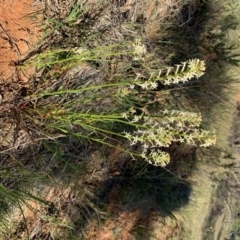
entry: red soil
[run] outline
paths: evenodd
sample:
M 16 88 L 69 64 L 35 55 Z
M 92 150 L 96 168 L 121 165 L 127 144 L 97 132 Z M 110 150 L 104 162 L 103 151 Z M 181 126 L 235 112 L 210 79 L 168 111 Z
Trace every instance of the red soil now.
M 43 9 L 43 5 L 40 0 L 36 1 L 32 0 L 0 0 L 0 80 L 4 80 L 10 79 L 16 76 L 16 69 L 14 65 L 15 61 L 22 59 L 26 56 L 28 52 L 32 50 L 40 37 L 41 37 L 41 16 L 40 14 Z

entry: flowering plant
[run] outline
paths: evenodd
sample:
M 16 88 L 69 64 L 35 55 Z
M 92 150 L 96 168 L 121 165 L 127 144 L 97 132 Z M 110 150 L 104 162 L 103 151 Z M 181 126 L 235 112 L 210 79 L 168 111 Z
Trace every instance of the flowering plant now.
M 198 145 L 204 147 L 214 144 L 216 140 L 215 134 L 202 129 L 201 131 L 200 126 L 202 119 L 201 114 L 176 110 L 169 110 L 167 105 L 163 107 L 160 102 L 157 108 L 151 108 L 149 95 L 159 93 L 158 88 L 160 84 L 170 86 L 175 84 L 184 83 L 192 79 L 201 77 L 205 71 L 205 62 L 198 59 L 192 59 L 169 68 L 152 71 L 147 77 L 146 71 L 144 76 L 140 73 L 133 71 L 134 75 L 126 78 L 123 74 L 114 81 L 107 81 L 106 78 L 102 84 L 98 80 L 94 83 L 82 85 L 75 89 L 66 89 L 62 86 L 56 91 L 47 91 L 37 94 L 41 97 L 47 96 L 54 97 L 55 101 L 59 101 L 59 107 L 58 111 L 51 111 L 50 122 L 49 126 L 65 134 L 70 134 L 81 138 L 83 137 L 104 144 L 115 147 L 114 144 L 109 143 L 113 136 L 120 137 L 129 141 L 130 146 L 136 145 L 140 145 L 140 151 L 135 152 L 127 148 L 121 150 L 127 152 L 134 158 L 141 157 L 149 163 L 158 166 L 166 166 L 170 161 L 170 155 L 161 149 L 168 147 L 174 142 L 178 142 L 191 145 Z M 74 63 L 94 61 L 101 57 L 106 61 L 116 55 L 120 57 L 124 56 L 132 62 L 136 61 L 139 66 L 145 61 L 145 57 L 147 53 L 147 47 L 138 39 L 126 49 L 125 46 L 111 46 L 100 49 L 96 49 L 89 51 L 81 49 L 72 53 L 70 59 L 64 59 L 64 63 Z M 123 125 L 121 126 L 129 131 L 118 131 L 110 127 L 114 125 Z M 77 125 L 78 133 L 74 130 Z M 111 104 L 106 100 L 110 99 Z M 113 50 L 117 48 L 116 52 Z

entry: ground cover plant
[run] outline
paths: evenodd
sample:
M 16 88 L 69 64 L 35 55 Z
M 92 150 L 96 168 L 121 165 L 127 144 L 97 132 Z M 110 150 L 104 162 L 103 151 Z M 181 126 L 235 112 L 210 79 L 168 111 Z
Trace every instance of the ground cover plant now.
M 211 146 L 217 140 L 214 131 L 208 130 L 202 120 L 202 107 L 196 104 L 196 92 L 205 97 L 212 85 L 206 83 L 204 76 L 214 59 L 197 58 L 204 53 L 192 50 L 192 43 L 204 27 L 202 18 L 209 5 L 200 1 L 189 2 L 169 1 L 164 2 L 155 0 L 153 4 L 148 1 L 137 3 L 133 1 L 63 1 L 57 4 L 49 1 L 45 9 L 45 30 L 37 48 L 22 60 L 16 63 L 19 71 L 32 67 L 36 69 L 36 73 L 20 91 L 14 93 L 13 101 L 1 106 L 1 123 L 4 135 L 1 139 L 1 157 L 4 167 L 1 173 L 2 216 L 4 220 L 0 230 L 6 240 L 20 237 L 30 239 L 112 239 L 109 234 L 113 219 L 117 219 L 115 239 L 129 239 L 135 235 L 140 237 L 142 228 L 148 229 L 146 239 L 150 238 L 155 215 L 175 217 L 173 213 L 188 203 L 191 192 L 191 182 L 187 180 L 196 164 L 196 148 Z M 223 45 L 219 46 L 217 42 L 228 31 L 224 28 L 220 36 L 209 33 L 208 37 L 214 39 L 209 54 L 215 54 L 237 64 L 236 56 L 231 55 L 231 49 Z M 179 237 L 180 222 L 171 234 Z M 176 29 L 180 27 L 183 37 L 179 39 Z M 105 225 L 103 233 L 95 226 Z M 129 226 L 127 219 L 132 215 L 133 221 Z M 192 29 L 196 35 L 190 36 Z M 222 83 L 214 85 L 220 88 Z M 34 200 L 39 200 L 38 206 Z

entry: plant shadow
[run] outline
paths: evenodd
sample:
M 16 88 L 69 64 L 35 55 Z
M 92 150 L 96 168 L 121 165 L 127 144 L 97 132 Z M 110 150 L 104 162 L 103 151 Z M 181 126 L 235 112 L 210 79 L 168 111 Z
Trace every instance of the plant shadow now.
M 165 225 L 164 221 L 169 218 L 176 221 L 177 219 L 175 215 L 183 207 L 189 203 L 192 190 L 192 184 L 189 179 L 196 166 L 196 155 L 195 148 L 191 147 L 181 146 L 177 144 L 173 144 L 170 148 L 166 149 L 171 156 L 171 163 L 167 168 L 155 167 L 140 160 L 136 161 L 122 160 L 115 160 L 110 167 L 110 172 L 112 168 L 113 175 L 101 184 L 103 187 L 98 196 L 98 197 L 111 218 L 115 219 L 115 225 L 120 227 L 121 236 L 127 228 L 128 234 L 136 236 L 140 239 L 150 239 L 152 236 L 154 222 L 161 221 L 163 226 Z M 139 230 L 141 233 L 143 229 L 142 237 L 139 236 Z M 123 221 L 123 216 L 127 217 Z M 131 228 L 127 227 L 130 223 Z

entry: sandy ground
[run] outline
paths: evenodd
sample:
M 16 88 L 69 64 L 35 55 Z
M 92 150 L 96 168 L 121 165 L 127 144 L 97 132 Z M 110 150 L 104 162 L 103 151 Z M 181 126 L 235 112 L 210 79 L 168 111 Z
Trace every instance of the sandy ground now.
M 41 28 L 40 23 L 38 18 L 38 14 L 43 10 L 43 6 L 40 1 L 26 0 L 1 0 L 0 3 L 0 79 L 3 80 L 9 79 L 12 77 L 16 77 L 16 69 L 13 63 L 23 58 L 34 46 L 41 37 Z

